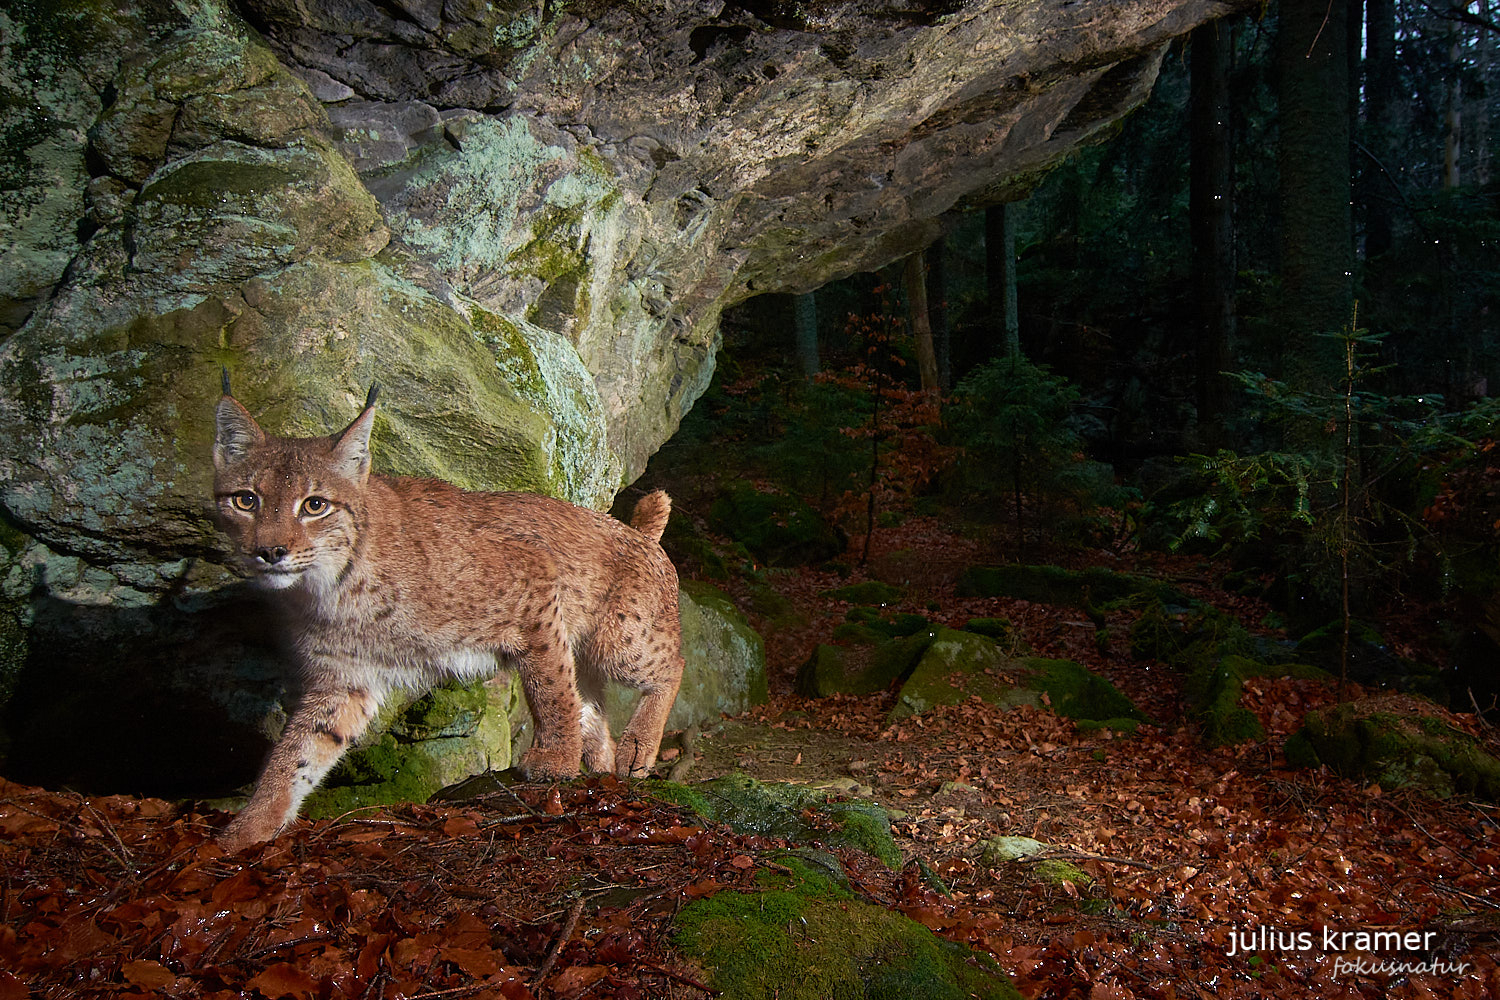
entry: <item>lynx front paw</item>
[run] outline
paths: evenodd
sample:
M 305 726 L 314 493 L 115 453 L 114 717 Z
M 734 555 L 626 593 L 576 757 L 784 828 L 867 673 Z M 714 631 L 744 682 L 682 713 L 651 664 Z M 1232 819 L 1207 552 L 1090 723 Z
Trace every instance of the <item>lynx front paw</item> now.
M 534 746 L 523 754 L 519 764 L 519 768 L 528 781 L 537 781 L 578 777 L 581 763 L 581 749 L 571 751 L 542 749 Z
M 274 818 L 258 814 L 249 806 L 236 816 L 218 837 L 218 843 L 230 855 L 257 844 L 272 840 L 280 830 L 281 824 Z
M 627 732 L 616 746 L 614 771 L 618 778 L 643 778 L 649 775 L 656 759 L 657 747 L 645 745 L 642 741 L 634 739 Z

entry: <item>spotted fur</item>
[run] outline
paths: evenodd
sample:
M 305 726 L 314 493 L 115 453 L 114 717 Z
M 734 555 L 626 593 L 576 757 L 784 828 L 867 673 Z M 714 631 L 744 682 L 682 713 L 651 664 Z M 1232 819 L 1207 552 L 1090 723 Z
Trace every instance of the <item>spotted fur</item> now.
M 535 724 L 533 743 L 519 764 L 530 779 L 566 778 L 588 768 L 639 777 L 652 767 L 681 676 L 677 574 L 658 542 L 671 507 L 666 493 L 654 492 L 641 500 L 630 525 L 560 500 L 534 494 L 468 492 L 441 481 L 372 473 L 369 444 L 376 393 L 349 427 L 325 439 L 268 436 L 226 387 L 216 412 L 215 495 L 220 521 L 246 574 L 281 596 L 303 672 L 303 696 L 264 767 L 253 796 L 220 838 L 230 850 L 270 839 L 294 818 L 302 801 L 373 719 L 392 690 L 421 690 L 447 678 L 472 679 L 494 670 L 497 660 L 517 668 Z M 599 703 L 606 681 L 641 689 L 641 701 L 616 746 Z

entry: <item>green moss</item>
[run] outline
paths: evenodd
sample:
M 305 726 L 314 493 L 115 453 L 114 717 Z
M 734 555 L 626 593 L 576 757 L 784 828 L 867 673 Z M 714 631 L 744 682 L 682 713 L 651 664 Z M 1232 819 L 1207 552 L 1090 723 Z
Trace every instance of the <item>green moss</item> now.
M 962 629 L 999 640 L 1010 639 L 1014 632 L 1012 624 L 1005 618 L 984 617 L 969 619 Z
M 345 754 L 319 789 L 310 796 L 303 812 L 315 818 L 339 815 L 355 808 L 404 802 L 424 802 L 443 788 L 477 772 L 509 766 L 510 730 L 507 709 L 511 693 L 480 680 L 464 685 L 451 683 L 434 689 L 404 705 L 398 702 L 389 705 L 371 727 L 379 736 Z
M 883 605 L 897 603 L 905 597 L 903 590 L 880 581 L 870 580 L 823 592 L 821 596 L 860 605 Z
M 1213 608 L 1195 603 L 1182 604 L 1154 601 L 1144 609 L 1130 628 L 1129 639 L 1132 654 L 1139 659 L 1154 659 L 1189 671 L 1203 660 L 1232 653 L 1247 653 L 1252 643 L 1248 632 L 1236 621 Z
M 1206 740 L 1213 745 L 1229 745 L 1265 738 L 1265 732 L 1257 717 L 1239 704 L 1245 675 L 1241 670 L 1243 657 L 1227 656 L 1216 662 L 1204 662 L 1189 676 L 1186 688 L 1189 703 Z
M 187 163 L 142 189 L 142 199 L 156 199 L 166 204 L 199 209 L 205 211 L 220 211 L 230 199 L 258 198 L 267 192 L 289 184 L 298 179 L 292 171 L 272 163 L 239 162 L 223 160 L 201 160 Z
M 956 704 L 974 695 L 999 706 L 1042 705 L 1044 693 L 1054 713 L 1077 720 L 1094 720 L 1125 732 L 1135 728 L 1122 720 L 1149 721 L 1112 683 L 1072 661 L 1035 658 L 1011 659 L 991 639 L 974 633 L 939 629 L 906 682 L 890 715 L 893 721 L 937 705 Z
M 1070 882 L 1077 886 L 1087 886 L 1093 882 L 1093 878 L 1077 866 L 1067 861 L 1054 859 L 1047 859 L 1036 863 L 1031 869 L 1039 879 L 1055 885 L 1060 885 L 1065 882 Z
M 781 838 L 796 843 L 822 843 L 829 846 L 857 848 L 877 858 L 892 869 L 900 869 L 901 855 L 891 835 L 888 817 L 879 806 L 863 801 L 830 801 L 825 793 L 799 786 L 780 784 L 763 784 L 743 774 L 734 774 L 689 786 L 667 782 L 652 787 L 652 794 L 684 807 L 713 822 L 727 823 L 739 832 Z M 817 824 L 809 823 L 803 814 L 806 810 L 820 818 Z
M 850 637 L 865 640 L 858 647 L 819 645 L 799 670 L 796 681 L 797 691 L 809 697 L 824 697 L 835 693 L 868 694 L 886 690 L 894 682 L 909 675 L 933 640 L 932 636 L 923 631 L 897 640 L 871 628 Z
M 1478 742 L 1435 717 L 1379 711 L 1365 703 L 1342 703 L 1326 710 L 1309 712 L 1299 733 L 1288 743 L 1287 756 L 1304 762 L 1313 757 L 1344 776 L 1375 781 L 1388 788 L 1414 786 L 1442 798 L 1464 792 L 1493 801 L 1500 801 L 1500 761 L 1484 751 Z
M 1073 661 L 1038 658 L 1028 658 L 1020 662 L 1024 676 L 1029 677 L 1026 685 L 1045 691 L 1051 701 L 1053 710 L 1059 715 L 1076 720 L 1124 720 L 1146 721 L 1146 717 L 1135 707 L 1134 703 L 1106 679 L 1095 674 Z
M 957 1000 L 974 997 L 1011 999 L 1019 996 L 992 959 L 936 937 L 929 929 L 903 916 L 856 899 L 805 864 L 791 878 L 764 877 L 765 891 L 754 893 L 725 892 L 690 904 L 677 916 L 674 945 L 709 969 L 713 986 L 731 1000 L 827 1000 L 831 998 L 882 1000 Z
M 1288 765 L 1294 768 L 1315 768 L 1321 765 L 1321 760 L 1312 742 L 1304 731 L 1299 731 L 1288 738 L 1284 746 L 1284 752 Z

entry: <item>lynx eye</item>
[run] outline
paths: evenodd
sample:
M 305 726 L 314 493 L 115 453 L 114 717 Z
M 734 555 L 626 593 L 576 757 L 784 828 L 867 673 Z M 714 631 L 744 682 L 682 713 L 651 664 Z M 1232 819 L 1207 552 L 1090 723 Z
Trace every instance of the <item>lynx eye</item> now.
M 242 491 L 232 494 L 229 499 L 235 509 L 246 512 L 256 512 L 261 504 L 258 496 L 252 492 Z
M 318 496 L 307 497 L 301 504 L 301 511 L 305 516 L 318 517 L 327 513 L 331 507 L 330 501 Z

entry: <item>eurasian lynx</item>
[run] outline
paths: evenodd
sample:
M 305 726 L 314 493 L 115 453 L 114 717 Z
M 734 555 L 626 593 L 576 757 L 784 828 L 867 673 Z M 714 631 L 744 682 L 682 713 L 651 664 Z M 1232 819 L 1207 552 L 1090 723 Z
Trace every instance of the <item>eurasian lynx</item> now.
M 520 767 L 530 779 L 574 777 L 583 763 L 592 769 L 640 777 L 653 765 L 681 676 L 677 574 L 658 543 L 671 508 L 665 492 L 650 493 L 638 503 L 631 524 L 539 494 L 467 492 L 441 481 L 372 474 L 369 446 L 377 390 L 372 388 L 364 410 L 345 430 L 324 439 L 269 436 L 230 394 L 227 375 L 216 415 L 214 491 L 220 520 L 246 573 L 282 596 L 303 671 L 302 698 L 269 756 L 252 797 L 220 838 L 230 851 L 271 838 L 296 817 L 298 807 L 375 715 L 392 689 L 420 690 L 446 678 L 470 679 L 495 669 L 496 656 L 517 666 L 535 724 L 533 746 L 522 757 Z M 606 679 L 641 689 L 640 703 L 616 747 L 598 703 Z

